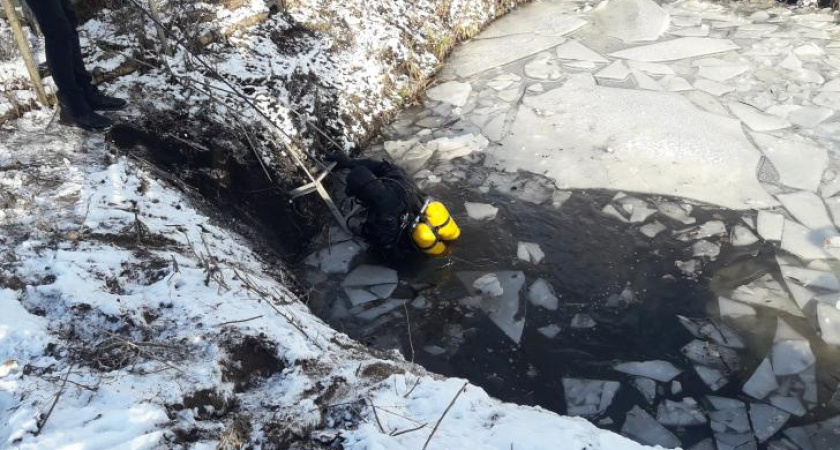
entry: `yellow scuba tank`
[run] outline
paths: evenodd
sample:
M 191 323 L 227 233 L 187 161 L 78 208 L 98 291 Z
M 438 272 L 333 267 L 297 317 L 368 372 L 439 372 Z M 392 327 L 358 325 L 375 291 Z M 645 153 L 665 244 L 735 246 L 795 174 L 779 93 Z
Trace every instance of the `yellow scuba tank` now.
M 457 239 L 460 235 L 460 229 L 443 204 L 436 201 L 433 202 L 427 201 L 421 210 L 415 222 L 412 232 L 412 238 L 415 244 L 420 250 L 429 255 L 438 256 L 445 254 L 448 250 L 448 245 L 444 242 L 451 242 Z
M 460 235 L 460 229 L 449 213 L 447 209 L 441 202 L 433 201 L 428 204 L 424 211 L 426 220 L 436 230 L 439 237 L 445 241 L 452 241 L 457 240 Z

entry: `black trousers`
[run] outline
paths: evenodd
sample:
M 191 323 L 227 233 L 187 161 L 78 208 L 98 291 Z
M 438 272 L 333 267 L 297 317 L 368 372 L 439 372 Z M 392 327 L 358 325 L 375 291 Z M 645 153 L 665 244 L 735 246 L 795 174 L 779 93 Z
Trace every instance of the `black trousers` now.
M 90 112 L 90 106 L 86 98 L 86 93 L 92 90 L 92 78 L 85 68 L 81 50 L 77 27 L 78 23 L 72 3 L 68 0 L 26 0 L 34 15 L 44 35 L 47 60 L 54 81 L 58 88 L 60 101 L 75 114 Z

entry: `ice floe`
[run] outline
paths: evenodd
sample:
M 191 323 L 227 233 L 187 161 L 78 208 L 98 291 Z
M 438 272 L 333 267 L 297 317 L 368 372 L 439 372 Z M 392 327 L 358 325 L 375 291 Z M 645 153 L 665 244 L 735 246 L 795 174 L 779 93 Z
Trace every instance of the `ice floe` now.
M 528 298 L 531 304 L 545 308 L 552 311 L 557 310 L 559 304 L 559 300 L 555 293 L 554 288 L 544 279 L 540 278 L 530 285 L 527 292 Z
M 652 405 L 656 399 L 657 393 L 657 386 L 656 381 L 649 378 L 643 377 L 633 377 L 631 380 L 631 384 L 635 387 L 647 402 L 647 403 Z
M 594 74 L 595 78 L 618 81 L 624 81 L 629 77 L 631 73 L 628 67 L 622 61 L 618 60 L 612 63 L 603 69 Z
M 739 49 L 738 45 L 727 39 L 720 39 L 700 37 L 683 37 L 675 39 L 632 48 L 612 53 L 609 55 L 618 58 L 638 61 L 653 62 L 664 62 L 726 52 Z
M 787 422 L 790 418 L 790 414 L 770 405 L 755 403 L 750 403 L 749 415 L 757 441 L 763 443 L 778 432 Z
M 555 51 L 557 57 L 562 60 L 589 61 L 599 63 L 606 63 L 610 62 L 598 53 L 590 49 L 575 39 L 571 39 L 558 47 Z
M 696 401 L 690 398 L 686 398 L 679 402 L 666 399 L 658 405 L 656 420 L 663 425 L 667 426 L 676 427 L 693 426 L 702 425 L 707 423 L 707 418 L 700 409 Z
M 595 327 L 597 324 L 593 318 L 589 314 L 583 313 L 578 313 L 572 317 L 570 326 L 574 329 L 589 329 Z
M 433 100 L 448 103 L 454 106 L 464 106 L 466 103 L 472 90 L 472 86 L 468 83 L 464 83 L 455 81 L 450 81 L 433 87 L 426 92 L 427 96 Z
M 621 430 L 622 434 L 626 435 L 644 444 L 651 445 L 659 445 L 665 448 L 675 448 L 681 445 L 680 440 L 649 414 L 638 406 L 634 406 L 626 415 L 625 421 Z
M 486 165 L 510 171 L 523 170 L 544 174 L 556 180 L 560 188 L 607 188 L 657 194 L 668 194 L 679 191 L 683 196 L 732 208 L 772 206 L 775 202 L 754 178 L 760 154 L 746 139 L 737 121 L 699 111 L 688 101 L 676 94 L 666 93 L 661 94 L 597 86 L 590 75 L 575 74 L 561 87 L 539 95 L 524 98 L 509 135 L 498 148 L 489 151 Z M 632 131 L 641 127 L 647 130 L 643 135 Z M 603 142 L 609 142 L 609 151 L 604 151 Z M 644 116 L 634 113 L 641 109 L 647 111 Z
M 520 242 L 518 243 L 517 254 L 517 258 L 523 261 L 538 264 L 545 258 L 545 254 L 542 250 L 539 244 L 528 242 Z
M 754 133 L 752 137 L 761 150 L 771 161 L 779 174 L 781 183 L 789 187 L 816 192 L 820 185 L 825 170 L 828 164 L 828 157 L 827 150 L 823 147 L 811 144 L 801 139 L 783 139 L 764 134 Z
M 762 362 L 756 369 L 742 388 L 743 392 L 752 397 L 759 400 L 764 399 L 768 395 L 779 387 L 777 380 L 769 359 L 765 358 Z
M 398 275 L 396 271 L 386 267 L 370 265 L 361 265 L 356 268 L 343 280 L 342 285 L 352 305 L 356 306 L 370 302 L 379 299 L 387 299 L 397 287 L 398 279 Z
M 521 339 L 525 324 L 525 316 L 524 307 L 520 300 L 520 293 L 525 283 L 525 277 L 523 272 L 515 271 L 499 271 L 494 273 L 476 272 L 460 272 L 456 275 L 468 289 L 482 293 L 480 307 L 497 327 L 514 342 L 518 344 Z
M 840 311 L 836 307 L 821 303 L 817 303 L 816 318 L 820 333 L 820 335 L 824 342 L 831 345 L 840 346 Z
M 495 218 L 498 212 L 498 208 L 489 204 L 469 202 L 465 202 L 464 205 L 467 213 L 470 218 L 476 220 L 490 220 Z
M 683 372 L 678 368 L 669 362 L 660 360 L 653 361 L 635 362 L 626 362 L 615 365 L 613 369 L 617 371 L 631 375 L 643 376 L 661 382 L 668 382 Z
M 596 416 L 606 411 L 612 402 L 615 395 L 620 387 L 620 383 L 613 381 L 592 380 L 569 378 L 564 378 L 562 381 L 567 407 L 566 414 L 574 416 L 583 416 L 587 417 Z
M 652 0 L 614 0 L 601 3 L 592 14 L 595 25 L 611 36 L 628 43 L 639 41 L 649 41 L 656 40 L 667 30 L 669 23 L 669 13 Z
M 718 297 L 719 312 L 722 317 L 730 317 L 735 318 L 756 315 L 756 310 L 750 306 L 745 304 L 722 297 Z

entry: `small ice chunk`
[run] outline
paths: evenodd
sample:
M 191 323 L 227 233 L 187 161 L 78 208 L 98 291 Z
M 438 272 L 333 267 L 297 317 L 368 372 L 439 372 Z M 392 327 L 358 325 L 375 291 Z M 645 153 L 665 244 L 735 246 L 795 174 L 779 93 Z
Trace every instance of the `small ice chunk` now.
M 752 397 L 760 400 L 764 398 L 779 387 L 777 380 L 769 359 L 765 358 L 742 388 L 743 392 Z
M 603 69 L 593 75 L 597 78 L 618 81 L 625 81 L 630 75 L 630 71 L 621 60 L 617 60 Z
M 544 259 L 545 255 L 539 244 L 528 242 L 520 242 L 518 244 L 517 255 L 518 259 L 535 264 L 539 264 Z
M 571 324 L 571 328 L 576 329 L 589 329 L 595 327 L 597 324 L 591 316 L 587 314 L 583 313 L 579 313 L 572 317 Z
M 733 102 L 728 105 L 730 110 L 736 117 L 747 125 L 751 129 L 755 131 L 772 131 L 790 127 L 790 123 L 786 120 L 760 111 L 754 107 L 740 102 Z
M 701 262 L 693 259 L 688 261 L 675 261 L 675 265 L 685 276 L 690 277 L 696 277 L 702 268 Z
M 457 107 L 465 106 L 472 91 L 472 87 L 469 83 L 465 83 L 454 81 L 450 81 L 438 85 L 432 88 L 427 91 L 427 96 L 433 100 L 450 104 Z
M 712 402 L 716 409 L 716 411 L 709 412 L 709 416 L 712 430 L 719 433 L 731 432 L 740 433 L 745 433 L 750 431 L 750 425 L 746 408 L 741 401 L 723 402 L 726 400 L 732 400 L 719 397 L 713 397 L 711 396 L 707 398 Z M 718 400 L 712 401 L 713 398 Z
M 779 310 L 795 316 L 803 317 L 803 315 L 800 309 L 790 296 L 785 288 L 770 275 L 768 274 L 746 285 L 740 286 L 730 295 L 732 299 L 745 303 L 767 307 Z
M 748 246 L 755 244 L 759 239 L 755 235 L 748 227 L 741 225 L 735 225 L 730 236 L 730 241 L 732 245 L 737 247 Z
M 698 71 L 698 76 L 717 82 L 724 82 L 744 73 L 749 70 L 749 66 L 745 65 L 728 65 L 724 66 L 701 66 Z
M 658 206 L 660 213 L 673 220 L 675 220 L 687 225 L 694 224 L 697 220 L 689 215 L 690 211 L 676 203 L 668 202 L 664 202 Z
M 657 385 L 655 381 L 651 379 L 643 377 L 632 377 L 631 383 L 641 394 L 644 397 L 648 404 L 653 404 L 657 395 Z
M 473 287 L 484 295 L 492 297 L 501 297 L 504 293 L 501 283 L 498 277 L 495 273 L 490 273 L 476 279 L 473 283 Z
M 756 403 L 751 403 L 749 414 L 753 427 L 755 435 L 759 443 L 763 443 L 779 431 L 786 424 L 790 417 L 789 413 L 769 405 Z
M 683 326 L 694 336 L 701 339 L 708 339 L 719 345 L 731 348 L 746 348 L 740 337 L 730 328 L 724 324 L 718 323 L 709 319 L 693 319 L 678 315 L 678 318 Z
M 717 446 L 717 450 L 757 450 L 756 443 L 752 434 L 748 432 L 742 433 L 715 433 L 715 441 Z
M 421 295 L 417 297 L 411 302 L 411 306 L 414 308 L 419 309 L 423 309 L 427 307 L 428 302 L 426 298 L 426 297 Z
M 556 48 L 556 54 L 559 59 L 566 60 L 585 61 L 601 63 L 606 63 L 610 62 L 598 53 L 585 46 L 577 40 L 571 38 L 570 40 Z
M 748 305 L 722 297 L 718 297 L 719 310 L 722 317 L 729 317 L 736 318 L 756 315 L 756 310 Z
M 707 24 L 703 24 L 696 27 L 686 28 L 675 30 L 670 31 L 670 34 L 681 37 L 708 37 L 710 33 L 710 28 Z
M 521 77 L 518 75 L 510 73 L 506 73 L 498 76 L 493 79 L 487 83 L 487 86 L 497 91 L 508 89 L 512 87 L 521 80 Z M 550 53 L 544 53 L 540 55 L 548 55 L 550 58 Z
M 630 223 L 629 219 L 624 216 L 614 205 L 608 203 L 601 211 L 606 215 L 612 217 L 624 223 Z
M 443 354 L 447 352 L 446 351 L 445 349 L 439 346 L 435 345 L 428 345 L 423 347 L 424 351 L 434 356 L 438 356 Z
M 667 399 L 658 406 L 656 420 L 663 425 L 676 427 L 693 426 L 702 425 L 707 423 L 707 418 L 700 410 L 696 401 L 687 397 L 681 402 L 672 401 Z
M 697 79 L 694 84 L 694 88 L 698 90 L 706 92 L 714 96 L 719 97 L 735 90 L 735 88 L 731 86 L 722 84 L 714 81 L 703 79 Z
M 797 397 L 791 397 L 778 395 L 774 395 L 769 396 L 769 400 L 772 405 L 795 416 L 800 417 L 804 415 L 807 411 L 801 400 Z
M 825 250 L 823 246 L 825 239 L 831 235 L 835 235 L 837 232 L 829 232 L 825 230 L 811 230 L 796 222 L 789 220 L 785 220 L 781 246 L 782 249 L 804 260 L 812 260 L 829 259 L 830 255 Z
M 705 384 L 713 391 L 717 391 L 726 385 L 729 381 L 725 374 L 720 370 L 699 364 L 695 364 L 694 367 L 698 375 Z
M 348 272 L 353 261 L 358 254 L 364 249 L 363 245 L 353 240 L 349 240 L 341 242 L 320 250 L 307 258 L 307 262 L 318 267 L 324 274 L 343 274 Z
M 793 193 L 777 195 L 777 198 L 788 211 L 803 225 L 813 230 L 835 234 L 837 231 L 832 220 L 829 215 L 824 202 L 822 198 L 813 192 L 805 191 L 801 191 Z
M 785 221 L 785 217 L 780 214 L 762 210 L 758 212 L 757 221 L 757 230 L 762 239 L 769 241 L 780 241 L 782 240 Z
M 547 338 L 552 339 L 558 335 L 562 330 L 562 328 L 556 324 L 551 324 L 546 326 L 538 328 L 537 331 L 541 334 Z
M 755 12 L 746 18 L 749 20 L 756 23 L 765 22 L 771 18 L 770 14 L 764 10 L 760 10 Z
M 531 61 L 525 65 L 524 70 L 525 75 L 533 79 L 555 81 L 563 77 L 564 71 L 558 61 L 552 59 L 552 55 L 546 52 L 538 55 Z
M 692 247 L 693 255 L 695 257 L 704 257 L 708 258 L 712 260 L 716 259 L 720 252 L 720 245 L 710 242 L 706 240 L 701 240 L 694 243 Z
M 631 288 L 629 284 L 618 294 L 612 294 L 608 297 L 606 301 L 606 305 L 613 308 L 620 307 L 625 307 L 630 305 L 636 302 L 637 298 L 635 294 Z
M 386 267 L 370 265 L 360 265 L 347 276 L 341 284 L 354 307 L 366 303 L 379 299 L 385 299 L 396 289 L 399 279 L 396 271 Z
M 380 305 L 370 308 L 364 310 L 355 314 L 357 318 L 367 321 L 371 321 L 404 305 L 405 300 L 399 299 L 393 299 L 385 302 Z M 354 313 L 355 308 L 349 312 Z
M 630 70 L 636 83 L 636 85 L 639 89 L 655 91 L 664 91 L 664 88 L 655 80 L 643 72 L 636 70 Z
M 712 368 L 718 369 L 729 372 L 737 370 L 739 366 L 739 360 L 737 352 L 731 348 L 720 346 L 716 344 L 699 340 L 693 340 L 684 346 L 681 351 L 687 358 L 696 363 Z
M 727 230 L 723 221 L 717 220 L 711 220 L 696 227 L 690 228 L 687 230 L 678 232 L 678 239 L 684 241 L 710 238 L 711 237 L 720 237 L 726 235 Z
M 682 37 L 648 45 L 630 48 L 609 54 L 613 57 L 638 61 L 657 62 L 672 61 L 725 52 L 739 49 L 738 45 L 727 39 L 721 39 L 698 37 Z
M 769 135 L 753 133 L 752 136 L 763 153 L 770 159 L 780 176 L 780 182 L 790 187 L 816 192 L 820 185 L 825 170 L 828 164 L 828 154 L 826 149 L 821 146 L 814 145 L 802 139 L 781 139 Z
M 627 43 L 639 41 L 653 41 L 657 39 L 669 28 L 669 13 L 652 0 L 616 0 L 608 3 L 601 3 L 592 14 L 595 25 L 610 36 L 621 40 Z
M 822 303 L 817 303 L 817 313 L 816 318 L 821 337 L 825 343 L 832 345 L 840 346 L 840 310 L 832 306 Z
M 553 286 L 543 279 L 541 278 L 537 280 L 529 287 L 527 295 L 529 300 L 533 305 L 542 307 L 552 311 L 557 310 L 559 304 L 559 300 L 556 295 Z
M 573 416 L 582 416 L 587 417 L 596 416 L 604 412 L 610 406 L 616 393 L 620 387 L 620 383 L 613 381 L 592 380 L 569 378 L 562 379 L 567 407 L 567 414 Z
M 628 65 L 631 69 L 639 71 L 646 73 L 650 75 L 675 75 L 674 70 L 669 66 L 665 64 L 657 63 L 644 62 L 634 61 L 629 61 Z
M 775 373 L 779 376 L 792 375 L 800 373 L 815 363 L 815 358 L 811 350 L 808 340 L 782 340 L 774 344 L 771 351 L 772 365 Z
M 639 228 L 639 230 L 641 233 L 649 238 L 653 238 L 657 235 L 668 228 L 658 221 L 654 221 Z
M 659 80 L 659 84 L 666 90 L 670 92 L 687 91 L 692 90 L 693 86 L 684 78 L 677 76 L 670 75 L 666 75 Z
M 491 220 L 495 218 L 498 212 L 498 208 L 493 206 L 493 205 L 481 203 L 466 202 L 464 203 L 467 214 L 470 218 L 476 220 Z
M 681 445 L 680 440 L 672 433 L 641 408 L 634 406 L 627 414 L 621 430 L 621 433 L 643 444 L 650 445 L 659 445 L 666 448 L 675 448 Z
M 683 372 L 682 370 L 676 367 L 672 363 L 661 360 L 652 360 L 654 361 L 634 362 L 626 362 L 615 365 L 613 369 L 620 372 L 632 375 L 642 376 L 662 382 L 668 382 Z
M 442 137 L 431 141 L 426 144 L 426 147 L 435 151 L 434 157 L 439 160 L 446 161 L 467 156 L 475 152 L 480 152 L 487 148 L 489 141 L 485 137 L 480 134 L 471 133 L 452 137 Z
M 674 395 L 678 395 L 682 393 L 683 389 L 682 384 L 678 381 L 674 380 L 671 384 L 671 394 Z

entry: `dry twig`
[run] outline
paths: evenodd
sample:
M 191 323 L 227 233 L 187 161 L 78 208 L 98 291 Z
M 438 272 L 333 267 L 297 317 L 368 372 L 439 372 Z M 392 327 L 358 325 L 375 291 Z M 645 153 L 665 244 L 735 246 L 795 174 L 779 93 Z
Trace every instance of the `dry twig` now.
M 444 418 L 460 396 L 466 389 L 469 382 L 465 382 L 463 386 L 457 392 L 450 403 L 444 411 L 436 423 L 432 431 L 428 437 L 422 449 L 422 450 L 426 450 L 430 442 L 434 436 Z

